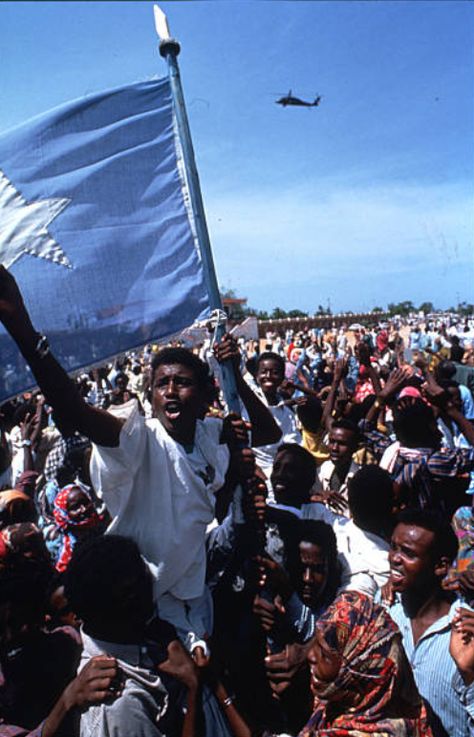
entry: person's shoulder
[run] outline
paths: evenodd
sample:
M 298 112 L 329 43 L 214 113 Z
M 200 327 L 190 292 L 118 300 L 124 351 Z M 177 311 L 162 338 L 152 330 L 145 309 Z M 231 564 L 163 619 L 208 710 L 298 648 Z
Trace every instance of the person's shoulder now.
M 266 507 L 266 521 L 273 523 L 283 528 L 299 529 L 299 516 L 288 509 L 281 509 L 270 504 Z
M 390 550 L 390 544 L 383 538 L 375 533 L 368 532 L 359 527 L 350 519 L 351 530 L 352 529 L 365 540 L 365 548 L 369 550 L 386 553 Z

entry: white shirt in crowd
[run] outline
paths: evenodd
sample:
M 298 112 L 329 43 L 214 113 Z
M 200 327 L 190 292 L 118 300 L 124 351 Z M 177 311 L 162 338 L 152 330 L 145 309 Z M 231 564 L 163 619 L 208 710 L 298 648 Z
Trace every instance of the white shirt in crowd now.
M 389 543 L 376 535 L 362 530 L 352 520 L 333 512 L 320 503 L 312 503 L 301 506 L 303 519 L 314 519 L 324 521 L 332 527 L 336 536 L 339 557 L 343 570 L 341 590 L 355 590 L 372 597 L 388 581 L 390 570 L 388 559 Z
M 156 418 L 146 419 L 139 413 L 136 400 L 112 408 L 113 414 L 127 419 L 120 432 L 120 443 L 118 447 L 93 446 L 91 461 L 91 480 L 98 494 L 103 499 L 112 518 L 107 532 L 131 537 L 137 544 L 154 575 L 154 589 L 160 615 L 173 623 L 182 636 L 184 630 L 201 638 L 212 625 L 212 612 L 205 583 L 206 562 L 205 539 L 206 528 L 214 519 L 214 495 L 223 485 L 229 461 L 229 452 L 226 445 L 220 443 L 222 421 L 211 417 L 197 422 L 194 446 L 190 452 L 173 440 Z

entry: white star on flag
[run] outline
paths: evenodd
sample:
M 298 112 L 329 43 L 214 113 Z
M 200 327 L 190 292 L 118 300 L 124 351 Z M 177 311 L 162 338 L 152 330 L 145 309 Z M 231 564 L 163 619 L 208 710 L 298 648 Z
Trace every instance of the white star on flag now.
M 29 203 L 23 198 L 0 168 L 0 261 L 7 269 L 24 254 L 42 258 L 68 268 L 72 268 L 72 264 L 60 246 L 53 238 L 47 230 L 48 225 L 64 210 L 71 201 L 67 198 L 52 198 Z

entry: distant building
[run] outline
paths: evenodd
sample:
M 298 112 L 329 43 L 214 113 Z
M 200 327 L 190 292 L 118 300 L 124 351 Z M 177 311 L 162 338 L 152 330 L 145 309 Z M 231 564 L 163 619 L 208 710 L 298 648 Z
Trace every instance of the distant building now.
M 229 320 L 240 321 L 244 316 L 243 312 L 247 302 L 247 298 L 226 297 L 222 297 L 223 307 L 228 316 Z

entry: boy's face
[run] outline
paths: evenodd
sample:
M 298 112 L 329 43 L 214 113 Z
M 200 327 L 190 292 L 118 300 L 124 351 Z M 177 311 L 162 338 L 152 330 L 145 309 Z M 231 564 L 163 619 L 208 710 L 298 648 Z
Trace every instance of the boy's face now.
M 276 500 L 280 503 L 292 505 L 296 506 L 303 501 L 308 501 L 309 497 L 309 490 L 311 486 L 307 479 L 301 464 L 293 453 L 287 450 L 282 450 L 276 454 L 270 479 Z
M 266 359 L 259 362 L 256 379 L 264 394 L 274 394 L 284 379 L 284 373 L 280 363 L 273 359 Z
M 330 458 L 333 463 L 349 463 L 356 448 L 356 442 L 354 433 L 350 430 L 345 428 L 334 428 L 330 430 L 329 439 L 329 446 Z
M 302 541 L 299 545 L 299 550 L 301 569 L 301 597 L 303 601 L 308 607 L 312 607 L 316 606 L 326 587 L 328 575 L 328 566 L 322 549 L 320 546 L 310 542 Z
M 395 528 L 391 540 L 391 548 L 389 553 L 390 573 L 390 578 L 394 591 L 402 592 L 415 590 L 430 580 L 434 581 L 436 577 L 435 570 L 436 564 L 433 559 L 432 552 L 434 541 L 434 533 L 414 524 L 405 524 L 400 522 Z
M 159 365 L 154 373 L 152 384 L 152 400 L 153 416 L 159 419 L 166 431 L 178 441 L 185 436 L 194 431 L 196 419 L 202 415 L 203 397 L 202 390 L 198 387 L 194 372 L 190 367 L 180 364 Z

